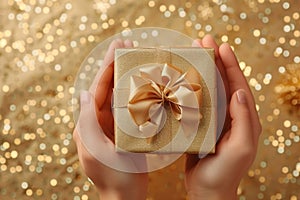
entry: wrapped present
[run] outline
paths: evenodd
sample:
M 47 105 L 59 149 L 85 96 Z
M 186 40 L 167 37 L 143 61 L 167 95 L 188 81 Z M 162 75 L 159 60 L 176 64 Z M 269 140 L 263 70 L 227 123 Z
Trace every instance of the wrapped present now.
M 115 139 L 116 151 L 123 152 L 164 153 L 214 153 L 216 140 L 216 70 L 214 60 L 214 53 L 213 49 L 205 49 L 189 47 L 190 48 L 123 48 L 115 50 L 114 77 L 113 108 L 115 123 Z

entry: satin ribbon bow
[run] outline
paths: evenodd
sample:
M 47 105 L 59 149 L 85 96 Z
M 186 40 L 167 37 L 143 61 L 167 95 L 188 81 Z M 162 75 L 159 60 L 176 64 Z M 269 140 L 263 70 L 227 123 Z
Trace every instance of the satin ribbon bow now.
M 202 88 L 200 84 L 200 75 L 194 68 L 190 68 L 185 74 L 175 67 L 167 64 L 161 65 L 143 67 L 139 69 L 140 75 L 135 75 L 131 76 L 129 101 L 127 106 L 133 120 L 138 127 L 140 131 L 146 135 L 150 135 L 157 134 L 162 127 L 163 120 L 165 113 L 165 104 L 168 103 L 172 111 L 174 117 L 179 121 L 184 133 L 188 137 L 193 132 L 197 131 L 201 116 L 199 109 L 202 99 Z

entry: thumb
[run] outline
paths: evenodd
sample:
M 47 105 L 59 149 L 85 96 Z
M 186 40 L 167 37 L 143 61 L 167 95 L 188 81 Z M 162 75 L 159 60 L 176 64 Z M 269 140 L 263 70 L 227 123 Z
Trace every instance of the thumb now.
M 246 92 L 242 89 L 238 89 L 232 96 L 230 104 L 230 114 L 232 119 L 231 126 L 231 135 L 232 139 L 242 144 L 252 144 L 253 140 L 251 120 L 251 116 L 249 108 L 248 103 Z
M 147 170 L 147 165 L 146 160 L 144 154 L 130 154 L 128 157 L 128 154 L 119 154 L 115 152 L 114 145 L 110 139 L 105 135 L 97 120 L 97 111 L 95 104 L 94 99 L 91 94 L 87 91 L 83 91 L 80 95 L 80 101 L 81 109 L 77 126 L 77 131 L 80 139 L 83 145 L 88 152 L 92 156 L 101 163 L 109 167 L 119 171 L 135 173 L 144 172 Z
M 98 122 L 97 115 L 97 111 L 94 99 L 91 94 L 87 91 L 82 91 L 80 95 L 80 107 L 81 105 L 80 112 L 78 122 L 76 127 L 78 132 L 79 137 L 82 142 L 91 149 L 92 147 L 96 147 L 101 143 L 108 143 L 109 140 L 104 133 Z

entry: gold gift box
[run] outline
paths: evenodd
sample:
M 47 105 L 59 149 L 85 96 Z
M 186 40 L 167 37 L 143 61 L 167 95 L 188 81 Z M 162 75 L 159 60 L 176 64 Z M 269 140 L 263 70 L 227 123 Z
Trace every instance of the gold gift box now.
M 189 47 L 179 48 L 166 48 L 121 48 L 115 50 L 114 71 L 114 79 L 113 110 L 115 122 L 114 128 L 115 134 L 115 148 L 117 152 L 163 153 L 183 153 L 183 152 L 195 154 L 201 153 L 203 154 L 215 152 L 217 122 L 216 115 L 216 71 L 214 59 L 214 53 L 213 49 L 206 49 Z M 128 102 L 128 93 L 130 82 L 129 78 L 132 74 L 136 74 L 139 67 L 151 63 L 166 63 L 179 68 L 183 71 L 187 71 L 190 68 L 196 68 L 201 77 L 200 83 L 202 87 L 202 104 L 199 109 L 202 117 L 194 137 L 188 139 L 184 134 L 178 134 L 179 122 L 172 115 L 170 108 L 166 107 L 167 118 L 163 127 L 160 132 L 150 138 L 142 138 L 133 134 L 125 128 L 127 124 L 132 124 L 132 120 L 126 107 Z

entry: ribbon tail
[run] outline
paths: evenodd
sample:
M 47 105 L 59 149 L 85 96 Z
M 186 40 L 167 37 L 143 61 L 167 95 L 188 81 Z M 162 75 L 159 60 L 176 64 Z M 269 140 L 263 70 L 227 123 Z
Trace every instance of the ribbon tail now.
M 143 124 L 138 126 L 139 130 L 142 134 L 141 135 L 142 138 L 147 138 L 152 137 L 157 134 L 158 128 L 157 124 L 156 124 L 148 121 Z
M 192 138 L 197 134 L 199 125 L 201 120 L 202 116 L 200 113 L 199 109 L 192 108 L 186 107 L 181 107 L 182 111 L 181 126 L 184 133 L 187 138 Z
M 143 138 L 147 138 L 147 144 L 152 143 L 154 137 L 161 129 L 163 125 L 166 120 L 166 115 L 164 107 L 163 108 L 162 104 L 154 104 L 150 107 L 149 111 L 148 116 L 149 114 L 149 120 L 142 124 L 138 126 L 139 130 L 141 133 L 141 137 Z

